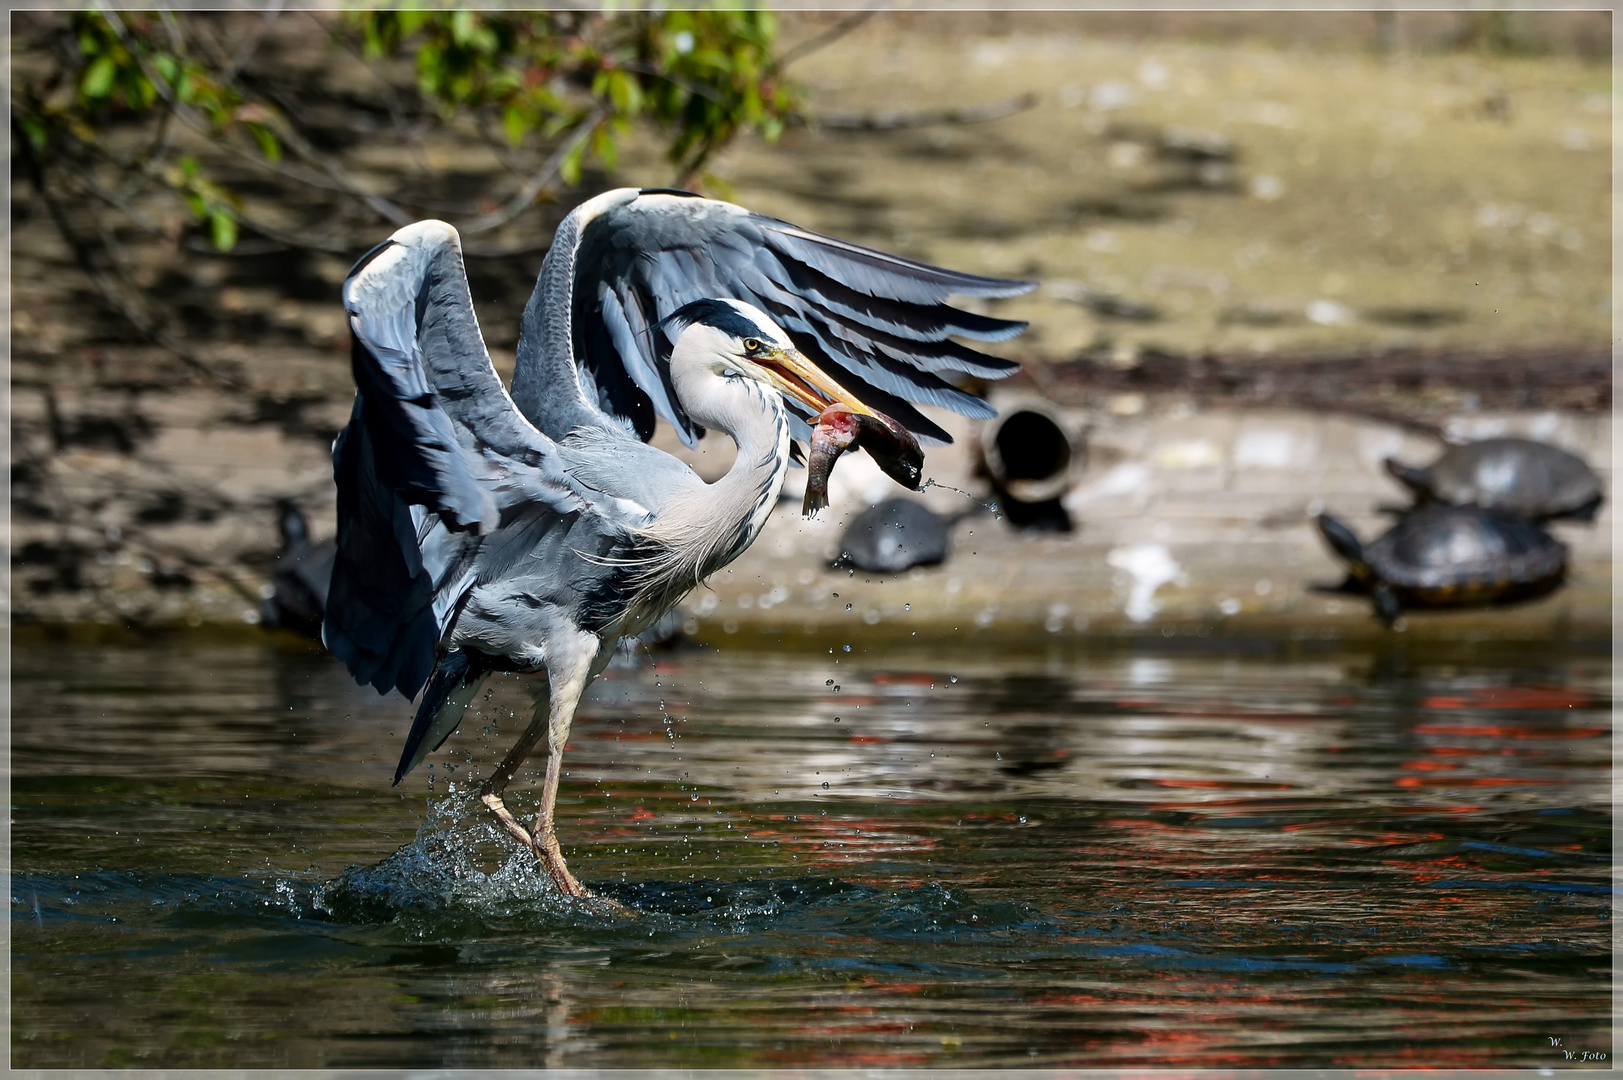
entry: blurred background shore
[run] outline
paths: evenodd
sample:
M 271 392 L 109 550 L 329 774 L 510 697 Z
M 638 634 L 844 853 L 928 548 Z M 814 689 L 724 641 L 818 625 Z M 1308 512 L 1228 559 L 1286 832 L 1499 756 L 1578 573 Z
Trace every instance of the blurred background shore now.
M 954 446 L 931 449 L 925 472 L 939 482 L 923 499 L 955 523 L 944 563 L 887 576 L 830 567 L 847 521 L 898 490 L 856 455 L 839 463 L 830 511 L 809 522 L 786 500 L 754 548 L 682 607 L 686 632 L 715 642 L 750 634 L 829 637 L 1269 634 L 1379 636 L 1366 599 L 1331 591 L 1344 574 L 1311 527 L 1310 514 L 1328 508 L 1372 537 L 1406 494 L 1380 467 L 1387 455 L 1424 465 L 1451 440 L 1517 433 L 1573 450 L 1611 482 L 1611 32 L 1608 13 L 890 13 L 864 17 L 783 13 L 778 48 L 825 41 L 787 69 L 802 94 L 801 117 L 774 144 L 745 133 L 706 164 L 705 191 L 825 233 L 964 270 L 1032 278 L 1043 287 L 994 308 L 1032 329 L 997 349 L 1027 366 L 1016 380 L 985 388 L 1000 404 L 1049 408 L 1074 439 L 1055 516 L 1020 527 L 987 478 L 978 425 L 951 418 Z M 333 532 L 329 449 L 353 394 L 338 286 L 353 259 L 394 226 L 343 223 L 368 240 L 353 248 L 287 240 L 314 211 L 261 200 L 250 167 L 200 144 L 195 153 L 244 199 L 242 238 L 221 253 L 179 220 L 146 232 L 88 198 L 49 205 L 21 165 L 12 184 L 12 620 L 21 626 L 252 628 L 279 552 L 278 505 L 297 504 L 319 540 Z M 377 134 L 386 94 L 361 58 L 315 44 L 330 15 L 220 15 L 221 41 L 260 35 L 246 70 L 265 91 L 318 82 L 344 107 L 297 117 L 306 136 L 326 140 L 357 185 L 383 194 L 415 186 L 445 203 L 514 187 L 515 166 L 474 122 L 412 126 L 412 139 Z M 588 162 L 579 184 L 468 245 L 474 300 L 498 367 L 510 370 L 518 316 L 539 268 L 551 222 L 598 189 L 674 182 L 658 134 L 631 128 L 611 169 Z M 1592 523 L 1554 527 L 1572 552 L 1567 586 L 1553 596 L 1509 609 L 1413 616 L 1406 632 L 1429 638 L 1608 638 L 1611 612 L 1611 504 Z M 30 52 L 49 16 L 13 36 L 19 78 L 44 61 Z M 732 448 L 709 444 L 691 458 L 707 476 L 726 468 Z M 159 327 L 111 304 L 96 272 L 137 311 L 168 311 Z M 117 236 L 118 265 L 85 256 L 107 228 Z

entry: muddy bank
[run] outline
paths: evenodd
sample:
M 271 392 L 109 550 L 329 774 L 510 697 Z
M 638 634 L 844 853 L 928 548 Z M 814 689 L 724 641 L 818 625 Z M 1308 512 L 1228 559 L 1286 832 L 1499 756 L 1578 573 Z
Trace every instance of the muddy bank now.
M 1398 497 L 1366 447 L 1396 447 L 1418 461 L 1436 452 L 1429 434 L 1485 431 L 1495 423 L 1543 435 L 1609 465 L 1610 72 L 1575 58 L 1280 48 L 1244 35 L 1219 45 L 1169 37 L 1107 38 L 1052 13 L 1025 21 L 923 13 L 877 18 L 796 67 L 817 113 L 858 118 L 1020 103 L 997 121 L 795 128 L 775 148 L 743 141 L 716 164 L 738 201 L 823 231 L 971 271 L 1032 276 L 1045 287 L 995 308 L 1033 327 L 1003 349 L 1028 367 L 1006 390 L 1047 395 L 1076 414 L 1090 449 L 1073 484 L 1074 532 L 1032 538 L 991 519 L 960 521 L 946 566 L 888 583 L 845 578 L 850 596 L 823 563 L 841 520 L 868 505 L 858 458 L 828 520 L 803 527 L 786 504 L 755 551 L 688 608 L 698 632 L 843 625 L 913 629 L 989 626 L 1137 631 L 1124 612 L 1132 587 L 1111 551 L 1159 543 L 1178 571 L 1153 593 L 1154 625 L 1258 619 L 1370 626 L 1359 603 L 1306 591 L 1337 576 L 1300 514 L 1315 497 L 1375 529 L 1374 505 Z M 329 448 L 352 394 L 338 291 L 349 257 L 255 243 L 228 257 L 129 235 L 131 282 L 179 311 L 174 333 L 221 378 L 211 381 L 104 310 L 23 177 L 13 184 L 13 618 L 138 626 L 243 625 L 254 617 L 277 550 L 276 502 L 290 498 L 308 511 L 318 538 L 333 531 Z M 1561 529 L 1575 550 L 1573 579 L 1557 598 L 1479 618 L 1523 633 L 1605 616 L 1610 578 L 1609 516 L 1592 530 Z M 471 286 L 498 367 L 510 365 L 519 312 L 542 258 L 538 247 L 469 258 Z M 458 184 L 476 185 L 504 175 L 490 154 L 438 143 L 371 162 L 380 183 L 454 165 Z M 654 142 L 631 140 L 617 172 L 590 177 L 596 186 L 669 182 Z M 930 470 L 945 483 L 982 493 L 968 424 L 957 447 L 930 451 Z M 1313 434 L 1278 468 L 1243 450 L 1267 430 Z M 1125 465 L 1146 469 L 1141 487 L 1105 496 L 1098 486 Z M 568 205 L 543 205 L 525 228 L 538 236 Z M 1436 616 L 1435 625 L 1471 631 L 1479 616 Z M 939 509 L 959 513 L 966 500 L 933 490 Z M 731 455 L 709 447 L 702 468 Z

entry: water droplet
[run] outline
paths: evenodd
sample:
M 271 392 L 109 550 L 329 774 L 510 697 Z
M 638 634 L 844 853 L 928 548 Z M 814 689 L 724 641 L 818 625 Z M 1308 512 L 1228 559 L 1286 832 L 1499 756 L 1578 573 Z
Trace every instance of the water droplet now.
M 843 647 L 843 651 L 847 653 L 851 652 L 851 645 L 846 643 Z
M 835 685 L 832 679 L 827 679 L 824 686 L 833 686 Z
M 1027 823 L 1027 817 L 1024 815 L 1020 815 L 1018 819 L 1019 823 L 1023 825 Z
M 910 611 L 911 606 L 910 603 L 904 603 L 904 611 Z
M 821 784 L 823 789 L 828 790 L 830 786 L 829 782 L 825 781 Z
M 950 676 L 950 683 L 956 683 L 958 680 L 958 676 Z
M 848 611 L 852 610 L 853 606 L 850 602 L 845 605 L 845 610 Z

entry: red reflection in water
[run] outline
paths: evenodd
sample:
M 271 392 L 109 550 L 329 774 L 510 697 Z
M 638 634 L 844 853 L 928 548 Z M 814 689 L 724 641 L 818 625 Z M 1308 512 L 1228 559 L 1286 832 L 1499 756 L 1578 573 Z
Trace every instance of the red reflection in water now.
M 1467 778 L 1443 777 L 1424 778 L 1419 777 L 1400 777 L 1393 781 L 1394 786 L 1407 788 L 1420 787 L 1479 787 L 1532 786 L 1558 784 L 1562 781 L 1551 779 L 1492 777 Z
M 1601 727 L 1565 727 L 1561 728 L 1494 725 L 1458 725 L 1428 723 L 1415 725 L 1412 730 L 1417 734 L 1437 734 L 1528 739 L 1559 739 L 1595 737 L 1606 733 L 1608 729 Z
M 1148 787 L 1240 790 L 1290 790 L 1296 786 L 1288 783 L 1272 783 L 1260 781 L 1196 779 L 1142 778 L 1126 782 L 1129 786 Z
M 1437 695 L 1424 698 L 1421 707 L 1437 709 L 1454 709 L 1474 707 L 1509 709 L 1545 709 L 1586 707 L 1593 703 L 1593 697 L 1580 691 L 1564 688 L 1500 687 L 1468 690 L 1461 695 Z
M 925 672 L 881 672 L 873 673 L 870 677 L 870 681 L 877 685 L 922 685 L 926 686 L 946 681 L 948 677 L 935 675 Z

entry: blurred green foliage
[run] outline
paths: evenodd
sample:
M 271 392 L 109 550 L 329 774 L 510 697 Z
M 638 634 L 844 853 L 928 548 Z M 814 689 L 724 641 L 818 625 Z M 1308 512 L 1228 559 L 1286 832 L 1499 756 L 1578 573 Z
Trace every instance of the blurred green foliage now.
M 779 136 L 795 103 L 794 95 L 773 77 L 772 51 L 777 25 L 769 13 L 745 10 L 632 12 L 610 17 L 555 12 L 389 11 L 358 13 L 348 17 L 361 34 L 369 57 L 412 55 L 420 89 L 448 118 L 465 109 L 497 108 L 507 140 L 517 147 L 536 133 L 548 139 L 598 113 L 603 120 L 563 160 L 564 181 L 575 184 L 588 151 L 612 169 L 615 159 L 615 135 L 639 117 L 652 120 L 671 136 L 669 158 L 683 176 L 695 175 L 711 154 L 744 129 L 755 129 L 771 141 Z M 590 106 L 578 100 L 582 89 L 589 93 Z
M 332 20 L 329 48 L 349 48 L 385 72 L 398 59 L 412 62 L 417 92 L 445 124 L 473 114 L 494 114 L 510 148 L 555 151 L 557 176 L 568 186 L 578 184 L 588 158 L 613 168 L 618 140 L 636 120 L 651 123 L 664 134 L 679 183 L 699 176 L 712 155 L 745 129 L 775 140 L 797 104 L 794 93 L 774 76 L 775 19 L 767 12 L 731 10 L 608 13 L 461 11 L 358 11 Z M 236 244 L 242 204 L 235 194 L 210 178 L 196 155 L 177 151 L 169 134 L 174 120 L 218 145 L 276 166 L 291 147 L 316 171 L 333 167 L 310 152 L 277 102 L 256 96 L 241 77 L 243 60 L 194 47 L 190 23 L 211 17 L 205 13 L 83 12 L 67 14 L 45 48 L 53 63 L 13 77 L 12 129 L 20 148 L 39 169 L 88 160 L 164 186 L 183 200 L 219 251 Z M 135 152 L 105 137 L 110 127 L 142 121 L 154 125 L 149 145 Z M 283 180 L 312 175 L 282 169 Z

